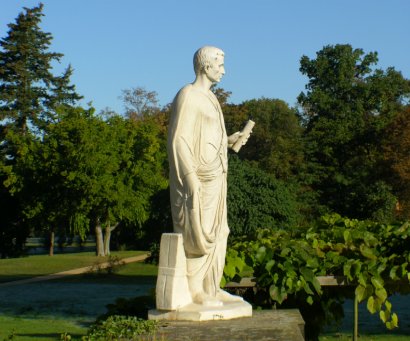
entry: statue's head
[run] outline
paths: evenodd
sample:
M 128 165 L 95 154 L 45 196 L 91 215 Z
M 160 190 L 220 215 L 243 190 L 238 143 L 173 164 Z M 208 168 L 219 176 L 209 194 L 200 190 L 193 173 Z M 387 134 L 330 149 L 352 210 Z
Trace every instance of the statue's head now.
M 215 47 L 209 46 L 204 46 L 195 52 L 193 61 L 194 63 L 194 69 L 197 76 L 201 74 L 206 74 L 209 79 L 214 83 L 219 82 L 222 77 L 225 73 L 224 64 L 224 52 L 220 49 Z

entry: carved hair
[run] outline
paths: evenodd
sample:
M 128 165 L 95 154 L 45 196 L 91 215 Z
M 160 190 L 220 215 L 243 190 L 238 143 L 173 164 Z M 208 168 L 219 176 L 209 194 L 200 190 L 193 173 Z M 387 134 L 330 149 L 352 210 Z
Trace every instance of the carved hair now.
M 218 56 L 224 57 L 224 53 L 221 49 L 211 46 L 204 46 L 196 51 L 193 59 L 195 74 L 197 75 L 208 65 L 213 61 L 218 59 Z

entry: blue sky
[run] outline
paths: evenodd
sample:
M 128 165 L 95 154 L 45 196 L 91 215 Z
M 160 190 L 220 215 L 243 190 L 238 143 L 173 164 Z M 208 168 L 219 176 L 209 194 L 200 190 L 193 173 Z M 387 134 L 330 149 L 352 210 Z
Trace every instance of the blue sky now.
M 122 89 L 141 86 L 151 91 L 157 91 L 161 105 L 169 103 L 180 88 L 194 79 L 192 64 L 193 53 L 202 45 L 214 45 L 223 49 L 226 55 L 225 62 L 226 74 L 219 86 L 232 92 L 231 102 L 236 103 L 255 98 L 266 97 L 283 99 L 293 106 L 299 93 L 303 91 L 307 80 L 299 71 L 299 62 L 302 54 L 312 58 L 325 45 L 347 43 L 366 52 L 377 51 L 379 55 L 379 68 L 393 66 L 410 79 L 410 1 L 406 0 L 282 0 L 256 0 L 252 1 L 228 0 L 208 0 L 203 2 L 192 0 L 44 0 L 44 15 L 42 29 L 53 34 L 52 50 L 64 54 L 61 65 L 56 67 L 59 72 L 69 64 L 75 69 L 72 81 L 77 87 L 77 91 L 85 97 L 84 103 L 92 102 L 97 111 L 109 107 L 121 113 L 124 109 L 119 98 Z M 8 23 L 13 22 L 24 6 L 33 7 L 40 1 L 24 0 L 0 0 L 0 37 L 6 37 Z

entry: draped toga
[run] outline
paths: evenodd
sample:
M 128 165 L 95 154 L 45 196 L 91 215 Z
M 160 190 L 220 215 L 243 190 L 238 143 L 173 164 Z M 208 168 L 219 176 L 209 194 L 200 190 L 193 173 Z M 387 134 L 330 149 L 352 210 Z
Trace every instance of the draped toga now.
M 227 237 L 229 233 L 227 221 L 226 193 L 227 189 L 227 137 L 221 108 L 216 97 L 211 91 L 205 92 L 189 84 L 180 90 L 173 101 L 168 136 L 168 154 L 170 169 L 170 192 L 174 232 L 183 234 L 185 252 L 187 259 L 187 270 L 188 276 L 199 276 L 203 281 L 204 292 L 215 297 L 222 276 L 225 258 Z M 201 184 L 200 190 L 189 197 L 184 180 L 189 173 L 195 173 Z

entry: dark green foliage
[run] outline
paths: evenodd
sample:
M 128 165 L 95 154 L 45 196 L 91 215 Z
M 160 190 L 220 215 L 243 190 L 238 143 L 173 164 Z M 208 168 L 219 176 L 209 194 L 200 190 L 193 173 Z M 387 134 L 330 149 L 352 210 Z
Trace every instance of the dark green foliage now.
M 28 226 L 22 221 L 22 217 L 20 215 L 21 209 L 18 202 L 15 197 L 11 196 L 9 192 L 2 186 L 0 188 L 0 205 L 2 214 L 0 221 L 0 258 L 16 257 L 24 254 L 25 248 L 25 242 L 30 233 Z
M 299 213 L 300 205 L 297 198 L 298 187 L 294 185 L 276 179 L 271 175 L 253 166 L 245 160 L 240 160 L 237 156 L 232 154 L 229 158 L 228 187 L 228 221 L 231 231 L 231 235 L 236 236 L 253 234 L 257 228 L 265 227 L 268 228 L 278 227 L 283 228 L 288 228 L 292 226 L 297 226 L 301 218 L 301 214 Z
M 403 106 L 404 100 L 410 96 L 410 84 L 400 73 L 389 67 L 386 71 L 374 69 L 377 62 L 377 53 L 364 54 L 362 49 L 353 49 L 350 45 L 325 46 L 314 59 L 302 56 L 300 71 L 309 78 L 305 93 L 301 93 L 298 100 L 302 108 L 306 127 L 305 139 L 306 151 L 311 183 L 314 191 L 318 193 L 320 204 L 327 206 L 331 210 L 351 217 L 376 219 L 387 221 L 392 219 L 394 204 L 396 200 L 389 185 L 389 178 L 383 161 L 382 144 L 386 128 Z

